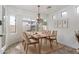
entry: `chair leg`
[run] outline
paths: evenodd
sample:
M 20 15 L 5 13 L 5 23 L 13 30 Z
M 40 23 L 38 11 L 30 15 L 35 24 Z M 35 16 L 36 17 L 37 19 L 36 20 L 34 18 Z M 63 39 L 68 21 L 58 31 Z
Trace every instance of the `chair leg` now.
M 50 40 L 50 48 L 52 48 L 52 40 Z
M 26 49 L 26 55 L 28 51 L 28 46 L 27 44 L 25 51 Z
M 39 44 L 38 42 L 39 50 L 39 54 L 41 54 L 41 43 L 39 38 Z M 41 40 L 42 40 L 42 39 L 41 38 Z
M 57 39 L 56 41 L 57 46 L 58 44 Z
M 42 44 L 42 38 L 41 40 L 41 46 Z
M 26 44 L 24 44 L 24 52 L 26 48 Z
M 22 42 L 23 48 L 25 52 L 26 45 L 25 42 Z
M 39 55 L 41 52 L 41 48 L 40 44 L 38 44 L 39 50 Z
M 45 41 L 46 47 L 47 45 L 47 38 Z

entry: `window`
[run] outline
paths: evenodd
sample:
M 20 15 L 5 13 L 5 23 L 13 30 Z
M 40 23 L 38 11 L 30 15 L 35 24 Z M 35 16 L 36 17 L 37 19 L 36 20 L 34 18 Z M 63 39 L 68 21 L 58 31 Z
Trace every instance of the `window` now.
M 21 22 L 23 23 L 23 31 L 28 31 L 32 28 L 30 28 L 30 25 L 31 27 L 30 22 L 26 21 Z
M 67 16 L 67 12 L 62 12 L 62 17 L 66 17 Z
M 77 13 L 79 13 L 79 7 L 77 7 Z
M 43 29 L 43 30 L 47 30 L 47 20 L 45 18 L 42 25 Z
M 23 23 L 22 21 L 23 25 L 23 31 L 35 31 L 36 29 L 36 20 L 34 20 L 27 18 L 23 18 Z
M 45 25 L 43 25 L 43 30 L 47 30 L 47 26 Z
M 10 16 L 10 31 L 11 33 L 15 33 L 16 31 L 16 23 L 15 16 Z

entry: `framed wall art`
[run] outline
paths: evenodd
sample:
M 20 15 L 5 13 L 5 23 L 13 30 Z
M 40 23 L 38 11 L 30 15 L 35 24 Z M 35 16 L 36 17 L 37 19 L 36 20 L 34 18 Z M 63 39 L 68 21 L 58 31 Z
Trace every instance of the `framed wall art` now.
M 57 24 L 58 22 L 58 28 L 62 28 L 63 26 L 63 21 L 62 20 L 58 20 Z
M 63 28 L 68 28 L 68 20 L 63 20 Z

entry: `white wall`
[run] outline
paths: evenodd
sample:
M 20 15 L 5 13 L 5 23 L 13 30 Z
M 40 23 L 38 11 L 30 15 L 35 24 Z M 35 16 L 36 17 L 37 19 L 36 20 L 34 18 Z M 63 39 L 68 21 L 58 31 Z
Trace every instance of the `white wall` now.
M 48 26 L 49 30 L 54 30 L 54 29 L 58 30 L 58 42 L 59 42 L 65 45 L 69 46 L 73 48 L 79 48 L 79 45 L 76 39 L 74 31 L 77 30 L 79 30 L 79 16 L 76 12 L 76 6 L 70 6 L 68 7 L 63 9 L 53 14 L 50 14 L 48 20 Z M 58 21 L 59 20 L 64 19 L 68 19 L 68 28 L 54 28 L 52 16 L 54 15 L 58 16 L 56 17 Z M 61 16 L 61 12 L 64 12 L 62 11 L 67 11 L 68 15 L 66 18 L 62 18 Z

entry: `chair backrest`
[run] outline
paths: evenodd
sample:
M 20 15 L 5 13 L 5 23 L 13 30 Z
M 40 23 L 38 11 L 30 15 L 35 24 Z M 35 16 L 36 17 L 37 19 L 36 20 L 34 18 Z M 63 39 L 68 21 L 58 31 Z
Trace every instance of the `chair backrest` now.
M 57 35 L 57 31 L 53 31 L 53 34 L 56 35 Z
M 31 42 L 30 41 L 26 32 L 23 32 L 23 40 L 27 43 Z
M 57 37 L 57 31 L 54 30 L 52 33 L 52 34 L 56 39 Z
M 51 35 L 51 31 L 47 31 L 46 33 L 47 35 Z
M 44 31 L 41 33 L 48 35 L 52 34 L 51 33 L 51 31 Z

